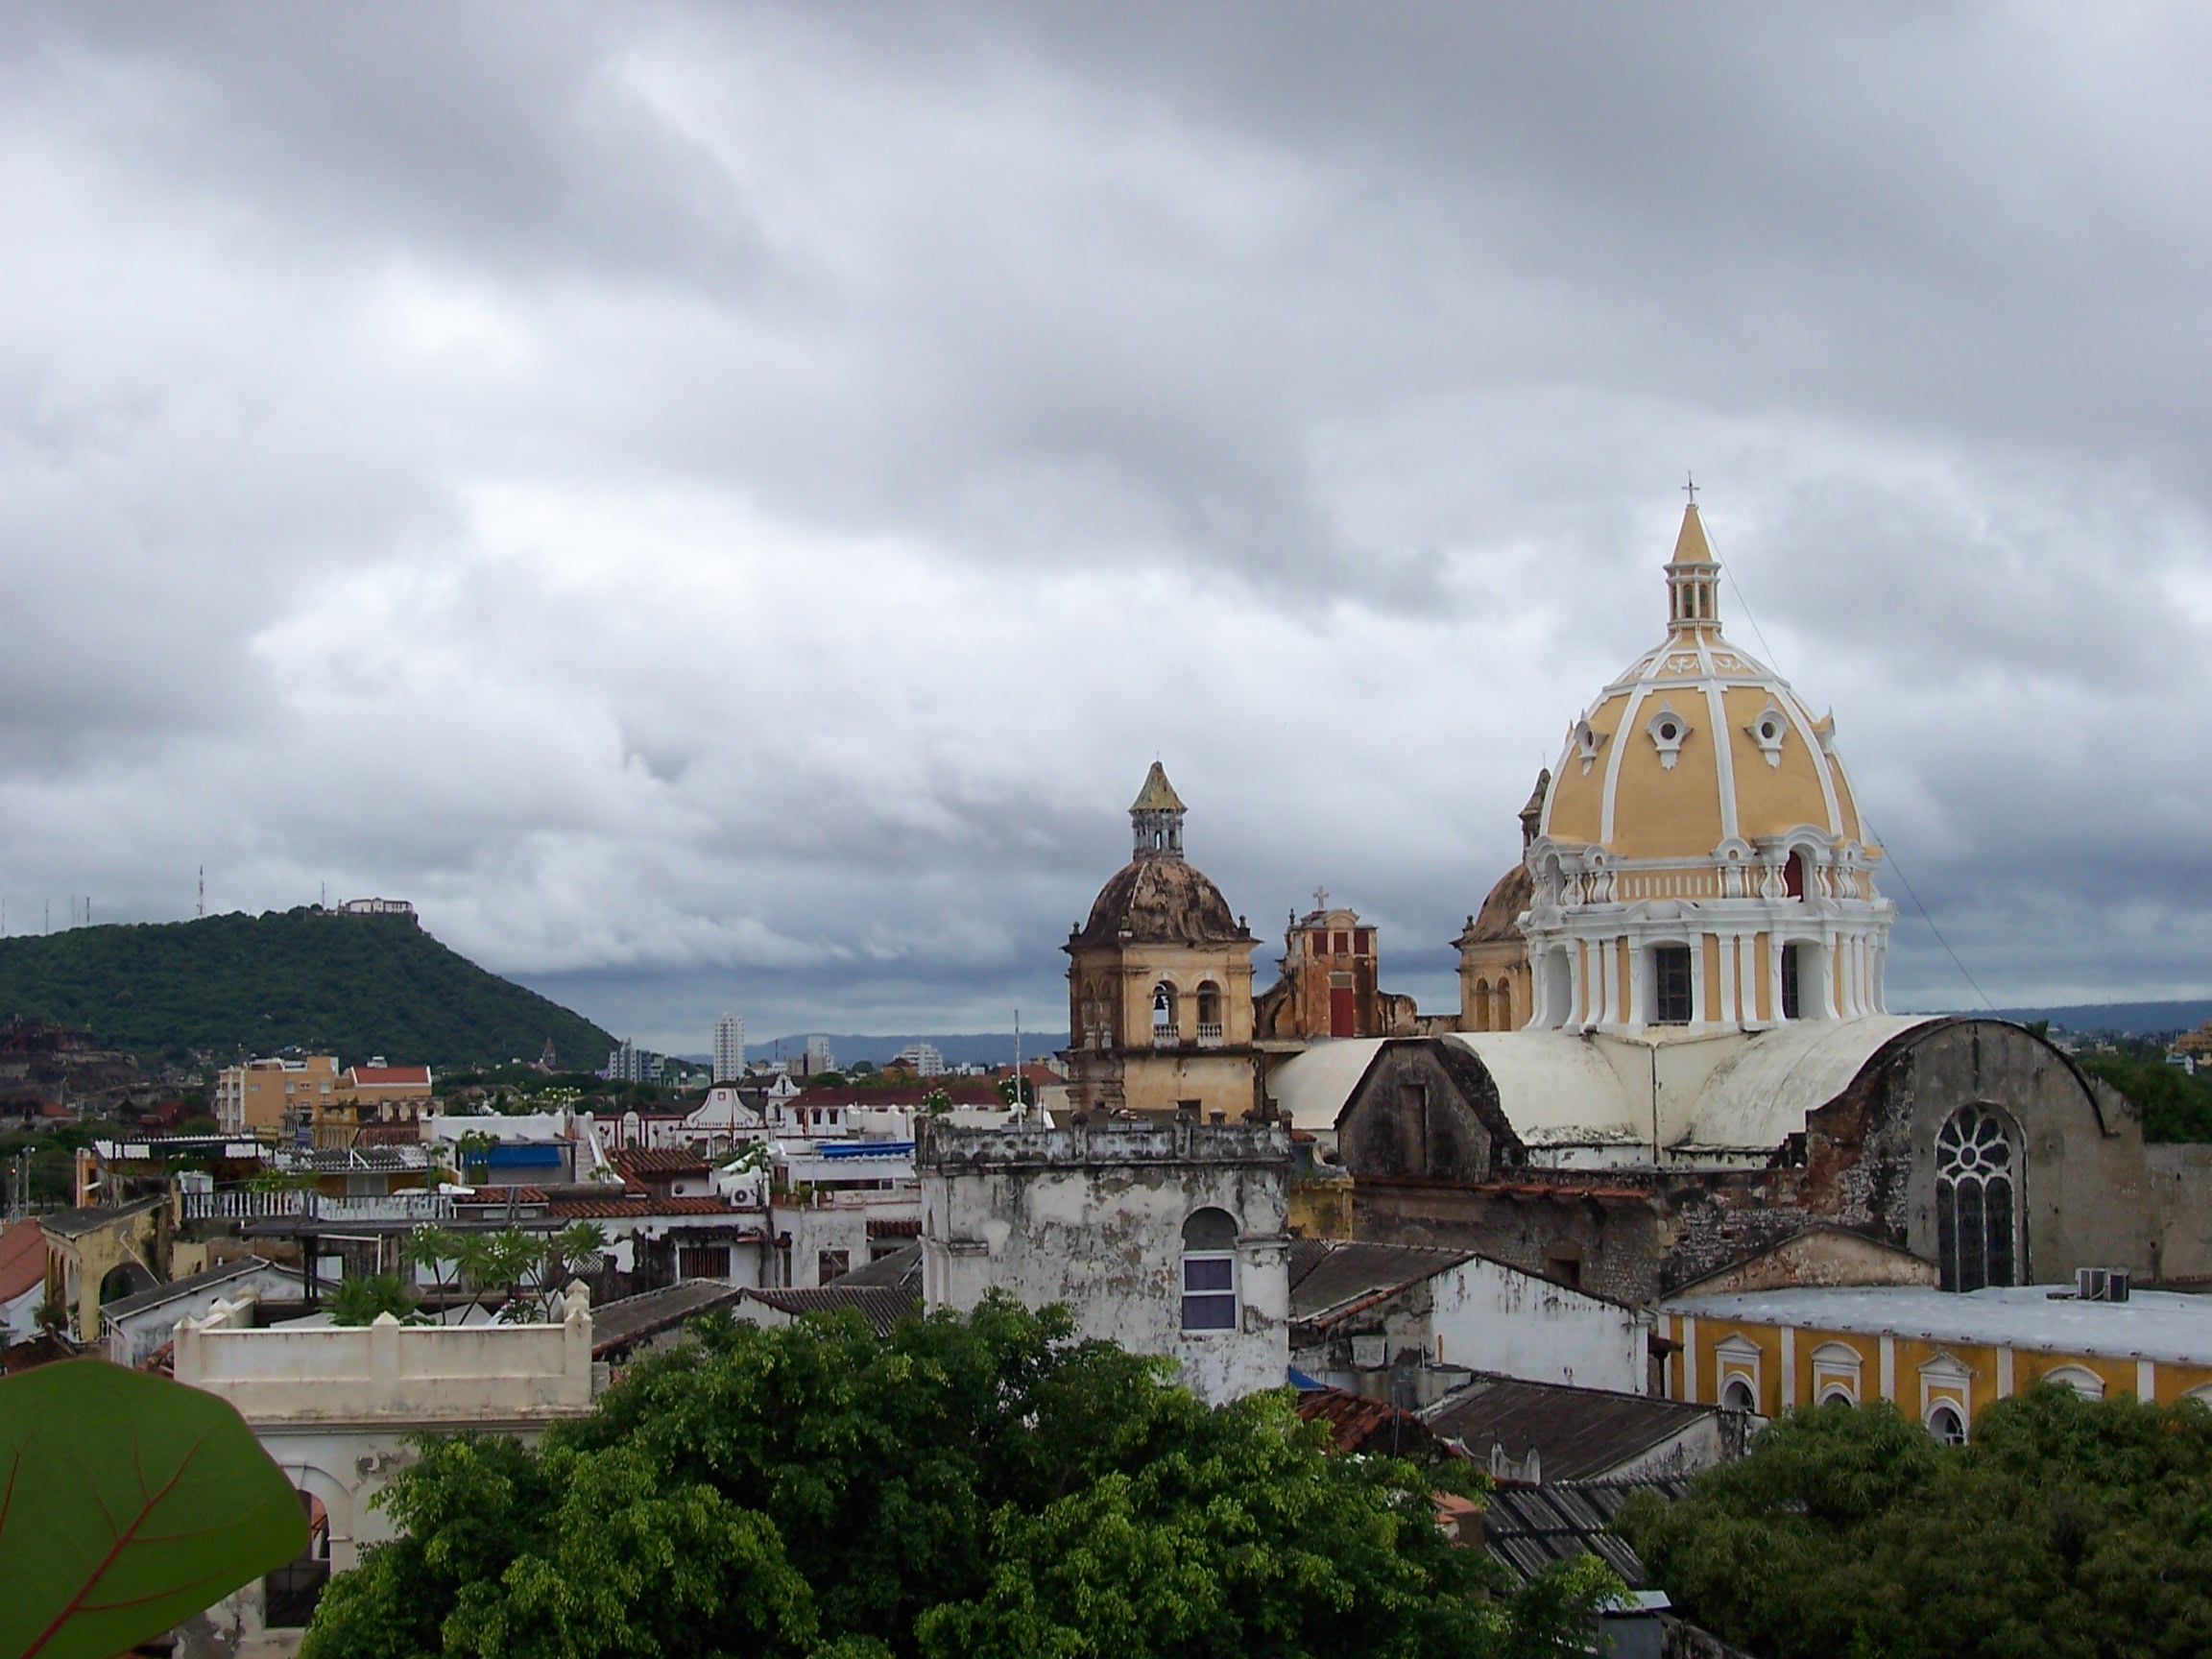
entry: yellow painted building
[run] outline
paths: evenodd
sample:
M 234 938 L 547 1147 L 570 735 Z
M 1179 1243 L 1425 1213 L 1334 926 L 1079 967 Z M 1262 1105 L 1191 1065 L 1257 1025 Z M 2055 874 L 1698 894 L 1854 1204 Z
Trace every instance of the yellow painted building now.
M 1818 1287 L 1676 1298 L 1661 1305 L 1657 1334 L 1665 1346 L 1666 1391 L 1670 1398 L 1773 1416 L 1794 1406 L 1885 1399 L 1947 1441 L 1966 1438 L 1982 1409 L 2048 1377 L 2090 1398 L 2126 1394 L 2161 1405 L 2189 1396 L 2212 1404 L 2212 1299 L 2168 1292 L 2137 1291 L 2123 1301 L 2080 1299 L 2063 1287 L 2031 1286 L 1949 1293 L 1930 1286 Z
M 276 1140 L 287 1126 L 287 1113 L 296 1110 L 311 1120 L 319 1106 L 325 1105 L 340 1082 L 336 1056 L 319 1055 L 295 1059 L 277 1058 L 253 1060 L 219 1071 L 215 1100 L 218 1131 L 228 1136 L 250 1134 L 265 1140 Z

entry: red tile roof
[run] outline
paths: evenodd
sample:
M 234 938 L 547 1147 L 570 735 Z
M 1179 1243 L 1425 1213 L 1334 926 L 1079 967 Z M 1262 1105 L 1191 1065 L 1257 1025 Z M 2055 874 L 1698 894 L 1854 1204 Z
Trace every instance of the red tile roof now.
M 705 1160 L 687 1149 L 626 1147 L 620 1150 L 615 1157 L 616 1166 L 625 1177 L 676 1176 L 704 1176 L 709 1167 Z
M 1327 1424 L 1334 1452 L 1357 1452 L 1370 1450 L 1385 1455 L 1423 1458 L 1454 1455 L 1436 1434 L 1415 1415 L 1382 1402 L 1335 1388 L 1301 1391 L 1295 1406 L 1301 1420 Z
M 44 1277 L 46 1262 L 44 1235 L 36 1221 L 25 1219 L 0 1233 L 0 1302 L 11 1301 L 40 1282 Z
M 456 1202 L 463 1205 L 505 1204 L 508 1200 L 509 1189 L 503 1186 L 487 1186 L 474 1189 L 471 1196 L 456 1196 Z M 513 1189 L 516 1203 L 535 1205 L 546 1203 L 547 1198 L 542 1189 L 535 1186 L 523 1185 Z
M 729 1215 L 734 1217 L 742 1214 L 717 1198 L 699 1196 L 693 1197 L 598 1199 L 561 1199 L 550 1201 L 547 1214 L 561 1218 L 587 1219 L 647 1218 L 675 1215 Z

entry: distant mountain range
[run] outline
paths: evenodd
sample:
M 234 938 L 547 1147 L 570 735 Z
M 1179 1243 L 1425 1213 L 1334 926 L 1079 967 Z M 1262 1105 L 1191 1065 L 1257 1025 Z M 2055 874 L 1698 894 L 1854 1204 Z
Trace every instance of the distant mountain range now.
M 176 924 L 95 926 L 52 934 L 0 939 L 0 1017 L 15 1014 L 84 1029 L 149 1065 L 205 1052 L 227 1062 L 239 1054 L 265 1055 L 288 1046 L 337 1054 L 344 1065 L 373 1057 L 442 1068 L 537 1059 L 549 1037 L 564 1068 L 600 1069 L 615 1040 L 587 1019 L 519 985 L 491 974 L 445 947 L 405 915 L 350 915 L 303 907 L 255 916 L 232 914 Z
M 2045 1020 L 2069 1031 L 2124 1033 L 2147 1036 L 2195 1028 L 2212 1019 L 2212 1000 L 2181 1000 L 2076 1005 L 2029 1009 L 1999 1009 L 2000 1018 L 2026 1022 Z

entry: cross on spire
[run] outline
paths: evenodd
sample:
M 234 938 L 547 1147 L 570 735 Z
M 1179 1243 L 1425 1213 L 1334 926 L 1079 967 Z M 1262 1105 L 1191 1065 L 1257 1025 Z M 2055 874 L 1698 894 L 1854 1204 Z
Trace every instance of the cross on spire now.
M 1689 499 L 1690 505 L 1694 507 L 1695 503 L 1696 487 L 1692 473 L 1686 470 L 1686 482 L 1683 489 Z

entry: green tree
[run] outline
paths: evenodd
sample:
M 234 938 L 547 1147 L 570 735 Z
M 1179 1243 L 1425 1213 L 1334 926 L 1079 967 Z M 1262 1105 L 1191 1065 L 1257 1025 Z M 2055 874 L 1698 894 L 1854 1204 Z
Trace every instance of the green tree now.
M 400 1245 L 401 1260 L 410 1267 L 429 1269 L 441 1292 L 454 1288 L 465 1245 L 464 1236 L 456 1230 L 435 1224 L 424 1224 L 414 1228 Z
M 400 1275 L 391 1273 L 350 1276 L 342 1280 L 329 1296 L 327 1304 L 333 1324 L 351 1327 L 366 1326 L 387 1311 L 406 1323 L 426 1323 L 426 1316 L 417 1311 L 417 1298 Z
M 329 1586 L 301 1659 L 407 1659 L 433 1653 L 567 1659 L 615 1652 L 677 1659 L 719 1653 L 950 1655 L 1082 1654 L 1236 1659 L 1240 1655 L 1515 1656 L 1585 1650 L 1592 1608 L 1619 1585 L 1593 1563 L 1555 1572 L 1535 1592 L 1507 1597 L 1482 1551 L 1452 1546 L 1435 1526 L 1433 1489 L 1479 1479 L 1382 1458 L 1334 1457 L 1280 1391 L 1212 1410 L 1163 1380 L 1164 1366 L 1100 1342 L 1075 1342 L 1064 1310 L 1035 1315 L 997 1299 L 970 1315 L 908 1319 L 886 1340 L 849 1311 L 767 1331 L 712 1318 L 690 1343 L 635 1365 L 588 1417 L 549 1430 L 536 1453 L 494 1439 L 430 1440 L 386 1500 L 399 1535 Z
M 2176 1655 L 2212 1651 L 2212 1412 L 2192 1400 L 2160 1408 L 2124 1398 L 2090 1403 L 2048 1382 L 1982 1411 L 1969 1446 L 1940 1447 L 1890 1406 L 1803 1407 L 1765 1431 L 1749 1457 L 1700 1476 L 1686 1498 L 1671 1507 L 1639 1498 L 1620 1519 L 1660 1587 L 1697 1623 L 1767 1659 L 1814 1659 L 1814 1655 L 1964 1656 Z

